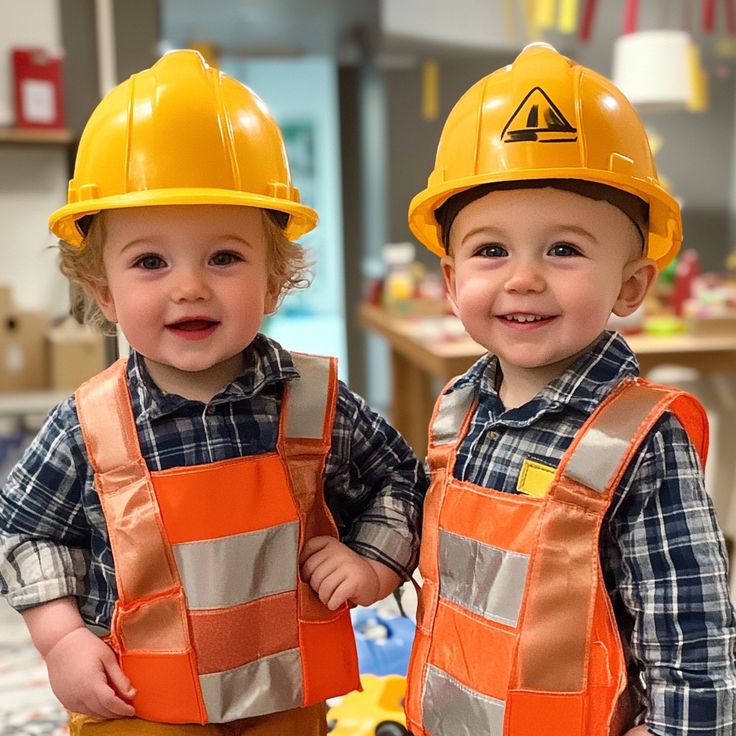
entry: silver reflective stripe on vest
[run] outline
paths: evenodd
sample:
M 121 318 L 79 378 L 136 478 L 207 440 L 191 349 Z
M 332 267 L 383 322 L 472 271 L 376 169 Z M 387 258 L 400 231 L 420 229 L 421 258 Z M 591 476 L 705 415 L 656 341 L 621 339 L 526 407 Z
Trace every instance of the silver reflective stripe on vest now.
M 301 707 L 303 698 L 301 661 L 298 648 L 262 658 L 227 672 L 198 675 L 209 723 L 221 723 Z
M 428 665 L 426 669 L 425 685 L 422 703 L 424 729 L 433 736 L 502 736 L 505 708 L 504 702 L 479 693 L 468 688 L 436 667 Z
M 330 358 L 292 354 L 294 364 L 299 374 L 299 378 L 289 382 L 289 401 L 284 434 L 288 438 L 322 439 L 323 434 L 324 421 L 329 391 Z
M 190 610 L 213 609 L 234 606 L 266 596 L 296 589 L 296 576 L 294 562 L 297 558 L 299 522 L 290 522 L 262 530 L 208 540 L 176 544 L 172 547 Z
M 474 386 L 469 385 L 444 394 L 439 398 L 440 406 L 434 421 L 431 426 L 431 442 L 435 445 L 440 445 L 453 443 L 457 439 L 465 418 L 476 393 Z
M 488 545 L 441 529 L 439 533 L 440 583 L 440 596 L 486 618 L 516 627 L 526 581 L 529 556 Z
M 661 391 L 643 386 L 631 386 L 615 399 L 588 429 L 575 449 L 563 471 L 564 475 L 600 493 L 607 488 L 629 448 L 630 442 L 639 426 L 657 403 L 662 399 L 663 395 Z

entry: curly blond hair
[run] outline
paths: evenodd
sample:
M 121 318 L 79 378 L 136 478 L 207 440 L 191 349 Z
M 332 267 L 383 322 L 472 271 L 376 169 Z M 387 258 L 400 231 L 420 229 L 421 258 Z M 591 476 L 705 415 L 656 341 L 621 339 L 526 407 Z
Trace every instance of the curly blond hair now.
M 64 241 L 59 241 L 59 267 L 63 274 L 72 282 L 81 288 L 76 289 L 71 308 L 75 317 L 86 324 L 90 324 L 106 335 L 115 335 L 115 325 L 107 320 L 101 310 L 94 295 L 95 289 L 106 286 L 106 279 L 103 256 L 106 239 L 105 211 L 81 219 L 79 225 L 86 232 L 82 248 L 75 247 Z M 262 209 L 262 220 L 268 245 L 267 266 L 271 278 L 276 286 L 278 295 L 277 306 L 291 290 L 307 288 L 311 282 L 311 263 L 307 261 L 306 251 L 301 245 L 288 239 L 284 231 L 289 218 L 287 214 L 271 210 Z

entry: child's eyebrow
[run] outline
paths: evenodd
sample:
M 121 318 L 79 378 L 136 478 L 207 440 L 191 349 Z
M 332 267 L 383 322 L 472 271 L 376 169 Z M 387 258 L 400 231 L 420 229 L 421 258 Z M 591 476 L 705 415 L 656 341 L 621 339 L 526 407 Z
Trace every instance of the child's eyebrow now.
M 595 235 L 582 226 L 576 225 L 560 224 L 557 229 L 566 232 L 572 232 L 578 234 L 582 236 L 590 239 L 596 242 L 599 240 Z
M 126 252 L 129 249 L 136 246 L 141 246 L 141 245 L 155 249 L 156 245 L 150 242 L 150 240 L 144 237 L 140 238 L 137 238 L 128 242 L 120 248 L 119 252 L 122 254 Z
M 237 241 L 239 243 L 252 249 L 256 246 L 252 243 L 241 235 L 235 234 L 223 234 L 218 236 L 214 239 L 220 242 L 220 240 L 229 242 L 233 241 Z
M 476 235 L 482 235 L 498 237 L 502 240 L 506 237 L 505 232 L 503 229 L 491 224 L 477 226 L 464 234 L 460 242 L 463 243 L 469 238 Z M 553 226 L 549 231 L 556 232 L 575 233 L 592 240 L 598 243 L 598 238 L 588 230 L 582 226 L 573 224 L 560 223 Z
M 479 234 L 492 236 L 502 238 L 504 237 L 504 231 L 500 228 L 490 224 L 478 226 L 463 234 L 461 241 L 461 244 L 471 237 Z

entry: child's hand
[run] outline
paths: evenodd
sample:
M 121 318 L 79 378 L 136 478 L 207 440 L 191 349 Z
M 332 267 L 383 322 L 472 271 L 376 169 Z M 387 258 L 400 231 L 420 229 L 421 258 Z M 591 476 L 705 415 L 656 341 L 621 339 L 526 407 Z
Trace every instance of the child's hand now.
M 335 610 L 346 602 L 362 605 L 369 605 L 378 599 L 380 584 L 379 578 L 371 562 L 335 539 L 327 536 L 319 536 L 309 539 L 303 548 L 300 561 L 302 578 L 308 583 L 323 603 L 331 610 Z
M 119 666 L 114 653 L 106 644 L 86 628 L 77 628 L 64 635 L 48 652 L 45 658 L 52 690 L 64 707 L 71 711 L 105 719 L 112 719 L 132 716 L 136 713 L 128 701 L 135 695 L 135 690 Z

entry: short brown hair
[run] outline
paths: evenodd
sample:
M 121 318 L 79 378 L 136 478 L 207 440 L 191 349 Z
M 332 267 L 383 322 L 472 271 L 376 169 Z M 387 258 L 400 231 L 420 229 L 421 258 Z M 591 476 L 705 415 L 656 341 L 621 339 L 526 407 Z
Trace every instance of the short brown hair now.
M 596 200 L 606 201 L 619 209 L 633 222 L 640 234 L 644 251 L 646 249 L 649 215 L 649 205 L 638 196 L 605 184 L 579 179 L 539 179 L 502 182 L 483 184 L 461 192 L 451 197 L 435 211 L 436 221 L 440 225 L 441 239 L 445 251 L 449 253 L 449 237 L 451 226 L 460 211 L 474 201 L 494 191 L 504 190 L 525 189 L 554 188 L 570 192 Z
M 82 287 L 79 302 L 72 304 L 72 311 L 78 319 L 97 328 L 105 334 L 114 334 L 116 327 L 105 318 L 94 296 L 94 287 L 104 286 L 106 282 L 103 257 L 105 243 L 107 238 L 104 212 L 85 219 L 80 225 L 85 232 L 83 247 L 77 248 L 64 241 L 59 241 L 59 268 L 70 281 Z M 311 282 L 310 264 L 307 260 L 305 249 L 299 244 L 288 239 L 285 234 L 288 214 L 262 208 L 262 219 L 268 246 L 267 261 L 270 277 L 277 284 L 279 304 L 290 290 L 307 288 Z

